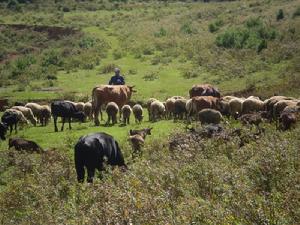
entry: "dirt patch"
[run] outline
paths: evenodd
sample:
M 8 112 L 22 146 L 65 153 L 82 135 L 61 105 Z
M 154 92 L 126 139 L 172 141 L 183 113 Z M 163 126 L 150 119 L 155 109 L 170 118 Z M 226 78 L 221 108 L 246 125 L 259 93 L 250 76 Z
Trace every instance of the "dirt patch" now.
M 77 29 L 69 27 L 48 26 L 40 25 L 34 25 L 16 24 L 0 24 L 0 29 L 10 27 L 8 28 L 12 28 L 16 30 L 24 30 L 28 29 L 32 30 L 36 32 L 40 32 L 47 33 L 49 39 L 59 39 L 65 36 L 75 35 L 81 32 Z

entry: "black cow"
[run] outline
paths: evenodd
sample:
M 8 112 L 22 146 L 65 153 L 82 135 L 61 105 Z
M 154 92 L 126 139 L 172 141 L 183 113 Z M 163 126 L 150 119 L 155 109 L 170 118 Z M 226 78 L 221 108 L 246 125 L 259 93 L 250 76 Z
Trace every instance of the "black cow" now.
M 9 112 L 6 112 L 2 115 L 1 120 L 4 123 L 8 126 L 9 126 L 10 130 L 10 133 L 12 133 L 13 127 L 13 125 L 16 133 L 17 131 L 17 127 L 19 120 L 17 113 L 11 111 L 7 111 Z
M 45 151 L 36 143 L 34 141 L 28 140 L 21 138 L 9 138 L 9 148 L 13 147 L 17 150 L 24 150 L 30 152 L 34 152 L 41 153 Z
M 64 101 L 56 101 L 51 104 L 51 109 L 52 115 L 54 120 L 55 132 L 58 132 L 57 123 L 57 119 L 58 117 L 62 117 L 62 125 L 61 130 L 62 132 L 64 128 L 64 124 L 66 120 L 67 119 L 68 119 L 69 125 L 69 129 L 72 129 L 71 124 L 71 118 L 75 118 L 81 120 L 79 121 L 84 122 L 85 116 L 83 112 L 78 111 L 75 107 L 75 105 L 70 102 Z
M 7 127 L 6 124 L 0 122 L 0 138 L 3 140 L 7 139 L 5 137 L 7 131 Z
M 99 169 L 97 170 L 102 171 L 104 170 L 103 162 L 104 164 L 104 158 L 107 158 L 107 163 L 110 165 L 116 165 L 121 166 L 125 169 L 127 169 L 122 153 L 120 149 L 117 141 L 111 136 L 105 133 L 99 132 L 101 133 L 94 133 L 84 136 L 80 137 L 80 138 L 75 146 L 75 164 L 77 175 L 78 182 L 84 182 L 85 172 L 84 167 L 86 167 L 88 175 L 87 182 L 92 182 L 95 173 L 95 169 Z

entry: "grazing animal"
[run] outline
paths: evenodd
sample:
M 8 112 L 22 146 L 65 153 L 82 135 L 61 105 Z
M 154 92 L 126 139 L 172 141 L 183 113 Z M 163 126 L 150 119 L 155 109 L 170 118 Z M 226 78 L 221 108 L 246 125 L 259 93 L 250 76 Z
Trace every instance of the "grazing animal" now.
M 133 113 L 135 117 L 135 122 L 137 123 L 141 123 L 141 122 L 143 119 L 143 109 L 141 105 L 139 104 L 135 104 L 132 109 Z
M 275 105 L 274 103 L 273 110 L 273 117 L 274 119 L 279 118 L 281 113 L 283 112 L 286 107 L 292 108 L 297 107 L 297 105 L 299 101 L 297 100 L 282 100 L 278 101 Z
M 220 108 L 220 100 L 217 98 L 210 96 L 197 96 L 192 98 L 192 104 L 190 108 L 189 106 L 188 116 L 190 117 L 194 115 L 197 115 L 202 109 L 206 109 L 207 108 L 219 110 Z
M 196 85 L 193 85 L 193 86 L 189 91 L 190 98 L 197 96 L 211 96 L 215 97 L 220 98 L 220 93 L 218 89 L 209 84 L 200 84 Z
M 264 108 L 264 102 L 257 98 L 253 96 L 251 96 L 249 97 L 243 101 L 242 108 L 242 112 L 243 114 L 247 114 L 253 112 L 258 112 L 263 110 Z
M 241 115 L 238 119 L 239 120 L 245 125 L 254 125 L 258 127 L 259 127 L 259 124 L 263 121 L 262 118 L 261 113 L 248 113 L 250 114 L 245 114 Z
M 25 150 L 29 152 L 32 152 L 41 153 L 45 151 L 36 143 L 34 141 L 28 140 L 21 138 L 9 138 L 9 150 L 12 146 L 13 147 L 17 150 Z
M 276 103 L 281 100 L 294 100 L 294 98 L 293 97 L 279 96 L 274 96 L 270 98 L 265 100 L 264 103 L 264 110 L 268 111 L 272 116 L 273 114 L 273 108 Z
M 71 118 L 75 118 L 81 120 L 79 121 L 84 122 L 85 116 L 83 112 L 79 112 L 72 103 L 65 101 L 55 101 L 51 103 L 51 111 L 54 121 L 55 132 L 58 132 L 57 123 L 57 118 L 60 117 L 62 118 L 62 125 L 61 130 L 62 132 L 64 128 L 64 124 L 66 120 L 67 119 L 69 123 L 69 129 L 72 129 L 71 124 Z
M 130 124 L 130 116 L 132 112 L 132 110 L 130 106 L 128 105 L 124 105 L 121 109 L 123 121 L 123 124 Z
M 91 102 L 87 102 L 84 104 L 83 111 L 85 115 L 89 120 L 93 120 L 93 119 L 92 103 Z
M 10 129 L 10 134 L 12 133 L 13 127 L 14 127 L 16 134 L 17 132 L 17 126 L 19 122 L 25 123 L 29 123 L 28 122 L 22 113 L 22 112 L 15 110 L 10 109 L 5 111 L 1 118 L 1 121 L 7 125 Z
M 174 119 L 182 119 L 180 120 L 184 119 L 184 116 L 185 118 L 187 113 L 186 109 L 186 106 L 187 100 L 185 99 L 176 99 L 174 105 Z
M 158 100 L 154 98 L 150 98 L 150 100 L 149 98 L 146 104 L 147 105 L 148 117 L 149 121 L 152 121 L 151 110 L 151 106 L 152 102 L 157 101 L 158 101 Z
M 137 91 L 133 90 L 134 86 L 122 85 L 102 85 L 95 87 L 92 91 L 92 101 L 94 117 L 94 121 L 96 126 L 99 126 L 100 122 L 98 118 L 99 114 L 100 111 L 101 113 L 101 106 L 110 102 L 114 102 L 119 106 L 117 107 L 122 108 L 130 99 L 133 92 Z
M 77 178 L 78 182 L 83 182 L 85 177 L 85 169 L 86 167 L 88 176 L 87 178 L 87 182 L 93 182 L 93 178 L 95 174 L 95 169 L 102 171 L 105 169 L 103 164 L 107 157 L 107 163 L 112 166 L 116 165 L 121 166 L 125 169 L 128 169 L 124 161 L 123 155 L 119 147 L 118 143 L 112 136 L 105 133 L 93 133 L 85 136 L 80 137 L 78 141 L 75 146 L 75 165 L 77 174 Z
M 133 150 L 133 156 L 138 153 L 141 153 L 141 149 L 144 144 L 146 136 L 149 135 L 151 135 L 151 130 L 154 128 L 144 128 L 146 129 L 134 130 L 130 130 L 129 134 L 130 134 L 129 138 L 128 139 L 131 143 Z
M 106 112 L 108 116 L 108 118 L 106 124 L 109 125 L 111 120 L 112 125 L 116 124 L 117 122 L 117 115 L 119 111 L 119 109 L 118 105 L 114 102 L 109 102 L 106 107 Z
M 223 118 L 221 113 L 218 111 L 214 109 L 210 109 L 206 108 L 207 109 L 202 109 L 198 114 L 201 124 L 211 124 L 209 123 L 215 124 L 219 124 Z
M 288 112 L 282 112 L 280 115 L 279 120 L 279 124 L 280 122 L 279 128 L 285 131 L 286 130 L 290 129 L 294 123 L 295 125 L 297 121 L 296 113 Z
M 37 119 L 35 118 L 31 109 L 23 106 L 14 106 L 10 109 L 16 110 L 22 112 L 26 119 L 30 121 L 35 127 L 37 123 Z
M 49 121 L 51 117 L 51 110 L 49 106 L 47 105 L 40 105 L 36 103 L 28 103 L 24 106 L 27 108 L 31 109 L 31 110 L 33 114 L 41 124 L 42 126 L 46 126 Z
M 234 116 L 239 115 L 242 113 L 242 109 L 244 100 L 243 98 L 234 98 L 229 101 L 229 112 L 232 117 L 236 117 Z
M 7 129 L 7 125 L 1 122 L 0 123 L 0 137 L 2 140 L 6 140 L 5 136 L 8 128 Z
M 153 101 L 150 106 L 150 110 L 151 118 L 152 121 L 156 121 L 158 119 L 162 119 L 165 115 L 166 111 L 165 106 L 163 103 L 158 100 L 154 101 Z
M 168 119 L 171 119 L 174 115 L 175 103 L 176 99 L 172 98 L 168 98 L 166 101 L 166 115 Z

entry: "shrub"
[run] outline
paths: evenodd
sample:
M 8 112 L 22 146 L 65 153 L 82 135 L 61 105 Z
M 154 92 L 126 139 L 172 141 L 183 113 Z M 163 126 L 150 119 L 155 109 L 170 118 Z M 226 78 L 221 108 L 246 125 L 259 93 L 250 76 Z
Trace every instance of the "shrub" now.
M 186 23 L 182 25 L 180 29 L 181 32 L 185 34 L 192 34 L 193 32 L 193 31 L 192 27 L 190 23 Z
M 104 65 L 101 70 L 103 74 L 114 72 L 114 70 L 117 66 L 114 64 L 106 64 L 108 65 Z
M 209 25 L 209 31 L 212 33 L 218 31 L 221 26 L 223 25 L 223 21 L 222 20 L 218 20 L 210 24 Z
M 217 46 L 228 48 L 249 49 L 256 49 L 258 53 L 263 49 L 267 47 L 267 40 L 272 40 L 276 38 L 277 32 L 272 28 L 267 27 L 260 19 L 255 18 L 247 21 L 246 26 L 242 27 L 232 28 L 227 30 L 221 34 L 216 37 L 216 42 Z
M 293 14 L 293 18 L 296 18 L 294 17 L 300 16 L 300 7 L 299 5 Z
M 278 21 L 283 19 L 284 17 L 284 13 L 282 9 L 279 9 L 278 13 L 277 11 L 276 20 Z
M 183 68 L 182 75 L 185 79 L 190 79 L 198 77 L 200 74 L 200 72 L 198 68 L 189 69 L 185 68 L 184 70 Z
M 143 76 L 143 79 L 146 81 L 153 81 L 159 78 L 158 73 L 157 71 L 152 71 Z
M 154 33 L 154 36 L 157 37 L 163 37 L 167 35 L 167 32 L 162 26 L 159 31 Z

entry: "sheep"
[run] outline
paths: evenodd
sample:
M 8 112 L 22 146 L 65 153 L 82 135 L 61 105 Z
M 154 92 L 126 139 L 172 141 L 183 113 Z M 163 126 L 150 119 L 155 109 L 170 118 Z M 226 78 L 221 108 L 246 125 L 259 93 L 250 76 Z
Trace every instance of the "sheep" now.
M 84 104 L 83 111 L 85 115 L 89 120 L 93 120 L 92 104 L 90 100 L 89 102 L 87 102 Z
M 27 108 L 23 106 L 14 106 L 10 109 L 12 109 L 22 112 L 26 119 L 27 118 L 35 127 L 37 123 L 37 119 L 34 116 L 32 110 L 29 108 Z
M 76 110 L 80 112 L 84 112 L 84 107 L 85 103 L 83 102 L 75 102 L 67 100 L 64 101 L 66 102 L 70 102 L 71 103 L 75 106 Z
M 292 97 L 280 96 L 274 96 L 270 98 L 265 100 L 264 103 L 264 110 L 269 111 L 272 115 L 273 113 L 273 107 L 278 101 L 283 100 L 292 100 L 296 99 Z
M 239 117 L 238 120 L 239 120 L 245 125 L 256 125 L 258 127 L 259 125 L 262 121 L 262 117 L 260 113 L 253 113 L 249 114 L 245 114 Z
M 106 106 L 106 112 L 108 116 L 108 118 L 106 124 L 109 125 L 110 121 L 111 121 L 113 125 L 116 123 L 117 123 L 117 115 L 119 111 L 119 109 L 118 105 L 114 102 L 109 102 Z
M 157 119 L 160 119 L 164 117 L 165 115 L 166 110 L 165 109 L 165 105 L 161 102 L 157 100 L 151 103 L 150 108 L 151 120 L 154 121 Z
M 166 114 L 168 119 L 171 119 L 173 117 L 174 113 L 175 103 L 176 99 L 174 98 L 170 98 L 166 100 Z
M 234 117 L 235 117 L 236 114 L 240 115 L 242 111 L 242 107 L 244 100 L 243 98 L 236 98 L 229 101 L 229 111 L 231 116 Z
M 146 106 L 147 104 L 148 115 L 149 121 L 152 121 L 151 112 L 151 106 L 152 102 L 157 101 L 158 101 L 158 100 L 154 98 L 151 98 L 147 101 Z
M 242 114 L 245 114 L 253 112 L 258 112 L 263 110 L 264 108 L 264 102 L 259 99 L 259 98 L 253 96 L 249 96 L 246 100 L 243 101 L 242 108 Z
M 229 116 L 230 114 L 230 110 L 229 101 L 221 100 L 220 101 L 220 112 L 224 115 Z
M 297 120 L 296 113 L 287 112 L 283 112 L 280 114 L 279 121 L 280 124 L 278 128 L 282 129 L 284 131 L 289 129 L 293 126 L 292 125 L 296 124 Z
M 51 110 L 49 106 L 47 105 L 40 105 L 36 103 L 28 103 L 24 106 L 27 108 L 31 109 L 31 110 L 33 114 L 41 124 L 42 126 L 44 125 L 46 126 L 49 121 L 51 117 Z
M 186 102 L 186 106 L 185 106 L 187 114 L 187 120 L 190 120 L 192 115 L 192 99 L 188 99 Z
M 292 108 L 297 106 L 298 101 L 296 100 L 282 100 L 278 101 L 275 105 L 274 103 L 273 110 L 273 118 L 279 118 L 280 115 L 283 110 L 287 107 Z
M 186 112 L 187 114 L 186 107 L 187 100 L 185 99 L 179 98 L 181 99 L 176 99 L 174 105 L 174 119 L 183 119 L 184 115 L 186 118 Z
M 222 119 L 223 118 L 221 113 L 219 111 L 212 109 L 203 109 L 198 113 L 198 117 L 202 125 L 203 124 L 208 123 L 219 124 Z
M 14 109 L 6 109 L 4 113 L 8 112 L 11 113 L 15 113 L 17 116 L 19 122 L 23 125 L 28 125 L 29 123 L 29 122 L 26 118 L 22 112 Z
M 135 122 L 137 123 L 141 123 L 141 122 L 143 119 L 143 109 L 141 105 L 139 104 L 135 104 L 132 109 L 133 113 L 135 117 Z
M 220 99 L 227 102 L 228 102 L 233 99 L 238 98 L 235 96 L 224 96 Z
M 22 138 L 9 138 L 9 150 L 12 146 L 13 147 L 17 150 L 20 151 L 20 150 L 24 150 L 31 153 L 35 152 L 38 153 L 43 153 L 44 151 L 38 144 L 33 141 L 24 139 Z
M 130 116 L 132 112 L 132 110 L 130 106 L 128 105 L 124 105 L 121 109 L 123 120 L 123 124 L 130 124 Z
M 130 134 L 128 141 L 130 141 L 133 149 L 133 159 L 136 154 L 140 154 L 141 152 L 141 147 L 144 145 L 145 139 L 147 135 L 151 135 L 151 130 L 154 128 L 144 128 L 146 129 L 136 130 L 130 130 L 129 134 Z

